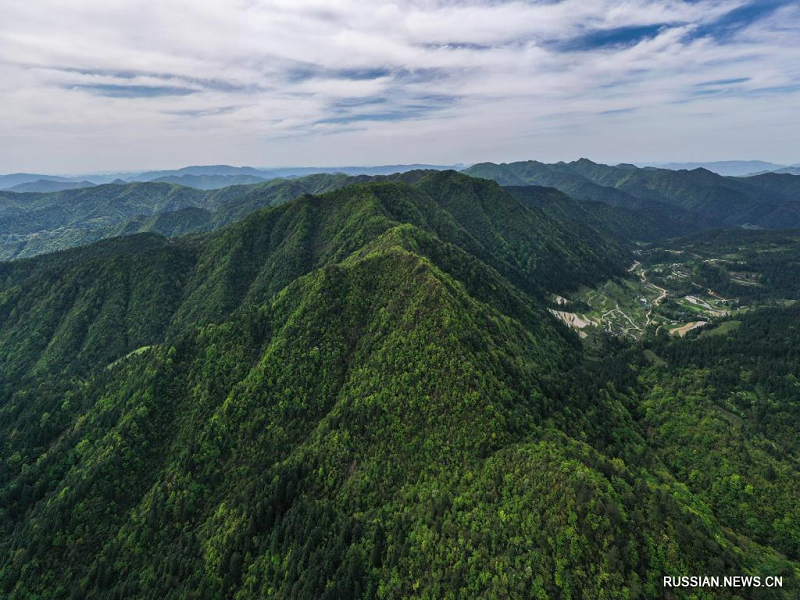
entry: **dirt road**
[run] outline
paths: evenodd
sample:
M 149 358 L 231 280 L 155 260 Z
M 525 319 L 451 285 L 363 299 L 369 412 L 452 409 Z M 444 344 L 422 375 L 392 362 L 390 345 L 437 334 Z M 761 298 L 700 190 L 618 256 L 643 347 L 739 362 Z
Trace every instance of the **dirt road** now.
M 636 272 L 643 284 L 659 291 L 659 295 L 652 303 L 646 315 L 646 326 L 652 322 L 652 313 L 655 307 L 656 307 L 667 297 L 668 293 L 666 289 L 656 285 L 648 280 L 646 276 L 646 271 L 644 268 L 636 270 L 641 264 L 639 261 L 635 261 L 632 267 L 629 268 L 628 272 Z

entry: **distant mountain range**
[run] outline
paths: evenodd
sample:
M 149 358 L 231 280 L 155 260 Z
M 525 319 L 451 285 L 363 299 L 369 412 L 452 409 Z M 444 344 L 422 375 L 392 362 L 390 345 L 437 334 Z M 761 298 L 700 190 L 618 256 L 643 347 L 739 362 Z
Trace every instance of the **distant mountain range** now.
M 466 165 L 397 164 L 368 167 L 358 166 L 326 167 L 295 167 L 263 168 L 224 165 L 190 166 L 177 169 L 136 172 L 97 173 L 72 177 L 41 174 L 23 173 L 0 175 L 0 190 L 19 192 L 54 192 L 110 183 L 133 182 L 163 182 L 206 190 L 218 189 L 233 185 L 252 184 L 280 178 L 293 178 L 326 173 L 340 173 L 353 176 L 363 175 L 376 176 L 420 170 L 462 170 Z M 800 165 L 789 166 L 758 160 L 743 161 L 692 162 L 680 163 L 646 163 L 637 165 L 642 168 L 654 168 L 674 171 L 704 169 L 723 176 L 749 176 L 773 172 L 784 174 L 800 175 Z
M 767 172 L 771 172 L 779 174 L 783 174 L 800 175 L 800 165 L 796 165 L 794 166 L 781 168 L 774 171 L 768 171 L 753 173 L 753 175 L 758 175 L 763 174 Z
M 75 182 L 40 179 L 28 183 L 20 182 L 21 174 L 10 176 L 15 185 L 0 192 L 0 260 L 18 259 L 86 244 L 114 236 L 153 232 L 169 237 L 210 231 L 235 221 L 256 210 L 282 203 L 306 194 L 317 194 L 373 179 L 397 179 L 411 181 L 435 169 L 409 171 L 405 165 L 378 167 L 343 167 L 338 174 L 322 173 L 299 175 L 314 168 L 275 170 L 286 178 L 261 179 L 248 167 L 189 167 L 177 171 L 149 172 L 139 176 L 155 178 L 146 182 L 129 182 L 118 178 L 109 184 L 95 185 L 87 180 Z M 800 227 L 800 178 L 791 174 L 768 173 L 750 177 L 725 177 L 704 169 L 677 171 L 630 165 L 607 166 L 584 159 L 570 163 L 547 164 L 534 161 L 505 164 L 483 163 L 464 169 L 464 174 L 496 181 L 523 203 L 564 219 L 597 229 L 613 238 L 649 241 L 710 229 L 743 227 L 775 229 Z
M 57 176 L 53 176 L 42 174 L 18 173 L 12 173 L 14 174 L 0 175 L 0 189 L 8 189 L 22 184 L 33 183 L 42 180 L 65 182 L 70 182 L 74 180 L 72 178 Z
M 246 166 L 239 167 L 226 165 L 192 166 L 171 170 L 161 170 L 142 172 L 125 172 L 81 175 L 76 177 L 57 176 L 23 173 L 0 175 L 0 190 L 19 192 L 51 192 L 110 183 L 127 182 L 147 182 L 154 181 L 170 183 L 207 190 L 218 189 L 232 185 L 259 183 L 280 178 L 290 178 L 329 173 L 340 173 L 353 176 L 362 175 L 376 176 L 407 172 L 414 170 L 458 170 L 466 166 L 461 164 L 451 165 L 410 164 L 404 165 L 321 167 L 287 167 L 263 169 Z
M 766 172 L 779 172 L 787 166 L 774 163 L 757 160 L 748 160 L 746 161 L 724 161 L 702 162 L 660 163 L 647 163 L 640 165 L 672 170 L 692 170 L 700 168 L 708 170 L 721 175 L 730 176 L 744 176 Z
M 32 192 L 39 193 L 45 193 L 62 191 L 66 190 L 93 187 L 98 184 L 85 180 L 81 181 L 60 181 L 49 179 L 40 179 L 32 182 L 21 183 L 6 189 L 6 191 L 21 193 L 28 193 Z
M 257 176 L 244 174 L 232 175 L 201 175 L 188 174 L 184 175 L 175 175 L 161 176 L 148 181 L 157 182 L 170 183 L 205 190 L 218 189 L 233 185 L 245 185 L 265 182 L 270 179 Z
M 305 194 L 325 192 L 359 180 L 343 174 L 321 174 L 301 178 L 277 179 L 253 185 L 236 185 L 214 190 L 203 190 L 161 182 L 126 182 L 105 184 L 87 188 L 37 194 L 21 194 L 0 190 L 0 261 L 31 256 L 86 244 L 105 238 L 142 232 L 156 232 L 169 237 L 206 231 L 228 224 L 258 209 L 284 202 Z
M 209 166 L 191 166 L 173 170 L 163 170 L 149 171 L 120 178 L 132 181 L 151 181 L 167 177 L 177 177 L 190 176 L 201 177 L 220 176 L 224 177 L 241 176 L 246 176 L 257 177 L 263 179 L 275 178 L 276 176 L 272 172 L 247 166 L 237 167 L 226 165 L 213 165 Z
M 733 227 L 787 228 L 800 226 L 800 178 L 790 174 L 768 173 L 750 177 L 725 177 L 702 168 L 676 171 L 651 167 L 641 168 L 626 164 L 611 166 L 598 164 L 586 159 L 567 163 L 548 164 L 531 161 L 504 164 L 482 163 L 463 170 L 467 174 L 494 180 L 505 186 L 521 186 L 532 185 L 553 187 L 578 200 L 605 202 L 616 206 L 659 212 L 663 217 L 688 223 L 698 228 Z

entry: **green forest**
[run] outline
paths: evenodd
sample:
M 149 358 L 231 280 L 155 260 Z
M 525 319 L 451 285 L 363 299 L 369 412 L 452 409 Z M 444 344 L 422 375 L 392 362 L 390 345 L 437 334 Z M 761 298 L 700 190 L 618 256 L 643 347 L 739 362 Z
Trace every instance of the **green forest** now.
M 37 195 L 0 193 L 0 216 L 5 228 L 0 267 L 0 597 L 13 600 L 486 599 L 793 599 L 800 594 L 800 234 L 792 230 L 747 231 L 738 225 L 772 227 L 788 193 L 766 175 L 756 183 L 686 171 L 665 183 L 660 171 L 579 163 L 478 165 L 466 171 L 417 171 L 386 177 L 320 175 L 205 191 L 161 183 L 111 185 Z M 729 311 L 681 336 L 649 322 L 633 337 L 598 329 L 590 338 L 554 315 L 569 299 L 611 283 L 617 290 L 640 280 L 632 265 L 671 294 L 661 308 L 707 288 L 731 301 Z M 663 576 L 706 575 L 782 576 L 783 587 L 663 589 Z M 723 211 L 721 187 L 736 201 L 736 211 Z

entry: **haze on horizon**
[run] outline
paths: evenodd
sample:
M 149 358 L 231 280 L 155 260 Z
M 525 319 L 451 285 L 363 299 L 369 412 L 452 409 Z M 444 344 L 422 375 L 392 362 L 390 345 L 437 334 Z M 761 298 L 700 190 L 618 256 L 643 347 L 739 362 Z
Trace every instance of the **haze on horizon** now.
M 500 162 L 534 158 L 545 161 L 570 160 L 585 156 L 604 163 L 758 159 L 787 164 L 798 163 L 797 140 L 800 135 L 800 5 L 790 0 L 563 0 L 558 2 L 411 0 L 287 0 L 108 2 L 42 0 L 5 6 L 0 29 L 0 173 L 19 171 L 70 173 L 180 167 L 188 164 L 315 165 Z

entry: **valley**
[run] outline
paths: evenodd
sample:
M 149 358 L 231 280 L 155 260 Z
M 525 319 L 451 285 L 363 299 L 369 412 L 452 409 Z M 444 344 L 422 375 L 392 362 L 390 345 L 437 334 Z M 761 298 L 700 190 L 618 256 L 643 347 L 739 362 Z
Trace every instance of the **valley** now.
M 698 244 L 699 237 L 670 241 L 666 245 L 650 244 L 634 250 L 637 259 L 627 270 L 628 277 L 608 280 L 594 287 L 582 287 L 568 299 L 560 296 L 551 312 L 571 328 L 590 346 L 602 335 L 625 337 L 637 340 L 662 333 L 682 337 L 697 329 L 703 329 L 702 335 L 711 331 L 723 332 L 722 325 L 747 312 L 772 306 L 789 306 L 797 300 L 780 282 L 770 279 L 770 264 L 791 252 L 789 247 L 775 247 L 775 235 L 767 232 L 730 232 L 729 236 L 740 236 L 746 243 L 735 248 L 713 241 Z M 785 278 L 796 276 L 797 262 L 787 261 Z M 791 234 L 781 234 L 785 244 L 788 235 L 795 246 L 797 239 Z

